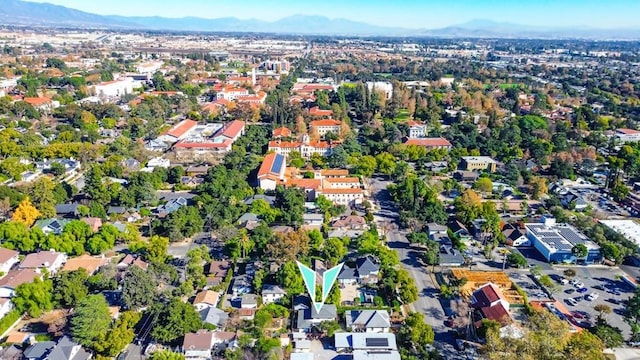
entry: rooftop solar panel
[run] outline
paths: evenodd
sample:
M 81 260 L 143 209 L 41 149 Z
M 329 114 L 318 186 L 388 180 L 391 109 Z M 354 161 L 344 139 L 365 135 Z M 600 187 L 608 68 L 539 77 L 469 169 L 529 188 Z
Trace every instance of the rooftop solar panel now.
M 271 169 L 272 174 L 273 173 L 277 173 L 279 174 L 284 163 L 284 156 L 277 154 L 274 159 Z
M 378 347 L 389 346 L 388 339 L 386 338 L 366 338 L 365 341 L 367 347 L 372 346 Z

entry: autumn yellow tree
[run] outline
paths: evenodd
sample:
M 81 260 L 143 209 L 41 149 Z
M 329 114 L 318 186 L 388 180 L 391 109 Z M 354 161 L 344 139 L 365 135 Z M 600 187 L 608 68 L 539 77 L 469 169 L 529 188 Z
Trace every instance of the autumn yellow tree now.
M 37 208 L 33 206 L 29 198 L 30 197 L 26 197 L 18 206 L 14 212 L 12 217 L 12 221 L 19 222 L 24 224 L 30 227 L 40 215 L 40 213 Z
M 530 184 L 532 188 L 532 198 L 537 200 L 538 199 L 543 196 L 547 194 L 548 190 L 547 181 L 545 178 L 539 177 L 532 177 L 530 180 Z

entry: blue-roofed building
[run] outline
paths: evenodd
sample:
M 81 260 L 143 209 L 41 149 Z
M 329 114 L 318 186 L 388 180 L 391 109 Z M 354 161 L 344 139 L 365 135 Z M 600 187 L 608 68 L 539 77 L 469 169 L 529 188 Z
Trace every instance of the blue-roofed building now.
M 588 238 L 574 227 L 568 224 L 557 224 L 555 218 L 549 215 L 544 215 L 541 220 L 541 223 L 529 223 L 525 224 L 526 236 L 532 244 L 543 256 L 548 262 L 569 263 L 597 263 L 601 261 L 602 257 L 599 246 Z M 578 258 L 573 254 L 572 249 L 579 244 L 583 244 L 588 250 L 587 256 L 583 258 Z
M 283 155 L 275 153 L 271 153 L 266 155 L 258 171 L 257 178 L 260 187 L 264 190 L 275 190 L 276 186 L 284 181 L 284 175 L 286 167 L 286 157 Z
M 183 197 L 177 197 L 179 198 L 169 200 L 166 204 L 158 206 L 157 211 L 161 216 L 164 216 L 173 212 L 179 209 L 180 207 L 185 206 L 188 204 L 188 200 Z

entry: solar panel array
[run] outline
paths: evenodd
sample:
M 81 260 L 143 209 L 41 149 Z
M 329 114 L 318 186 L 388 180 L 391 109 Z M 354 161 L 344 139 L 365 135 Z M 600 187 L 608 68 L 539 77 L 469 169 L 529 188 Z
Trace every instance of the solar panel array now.
M 387 338 L 365 338 L 365 343 L 367 347 L 388 347 L 389 343 Z
M 279 174 L 284 163 L 284 156 L 280 155 L 281 154 L 276 154 L 271 168 L 270 172 L 273 173 Z
M 585 244 L 588 241 L 584 237 L 571 227 L 562 225 L 549 228 L 541 224 L 527 224 L 527 226 L 535 236 L 550 247 L 560 250 L 571 250 L 575 244 Z

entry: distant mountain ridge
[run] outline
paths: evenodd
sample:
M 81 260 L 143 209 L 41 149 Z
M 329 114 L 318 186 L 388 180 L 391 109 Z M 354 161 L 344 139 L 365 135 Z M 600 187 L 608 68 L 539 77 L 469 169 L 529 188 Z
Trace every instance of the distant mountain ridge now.
M 154 16 L 148 17 L 133 16 L 99 15 L 47 3 L 37 3 L 20 0 L 0 0 L 0 24 L 14 25 L 65 27 L 86 27 L 116 29 L 157 30 L 205 32 L 235 32 L 316 35 L 339 35 L 425 37 L 512 38 L 574 38 L 597 39 L 640 39 L 640 29 L 545 28 L 485 20 L 473 20 L 466 23 L 435 29 L 413 29 L 379 26 L 341 18 L 328 18 L 323 16 L 303 15 L 293 15 L 272 22 L 255 19 L 240 19 L 233 17 L 209 19 L 196 17 L 170 18 Z

